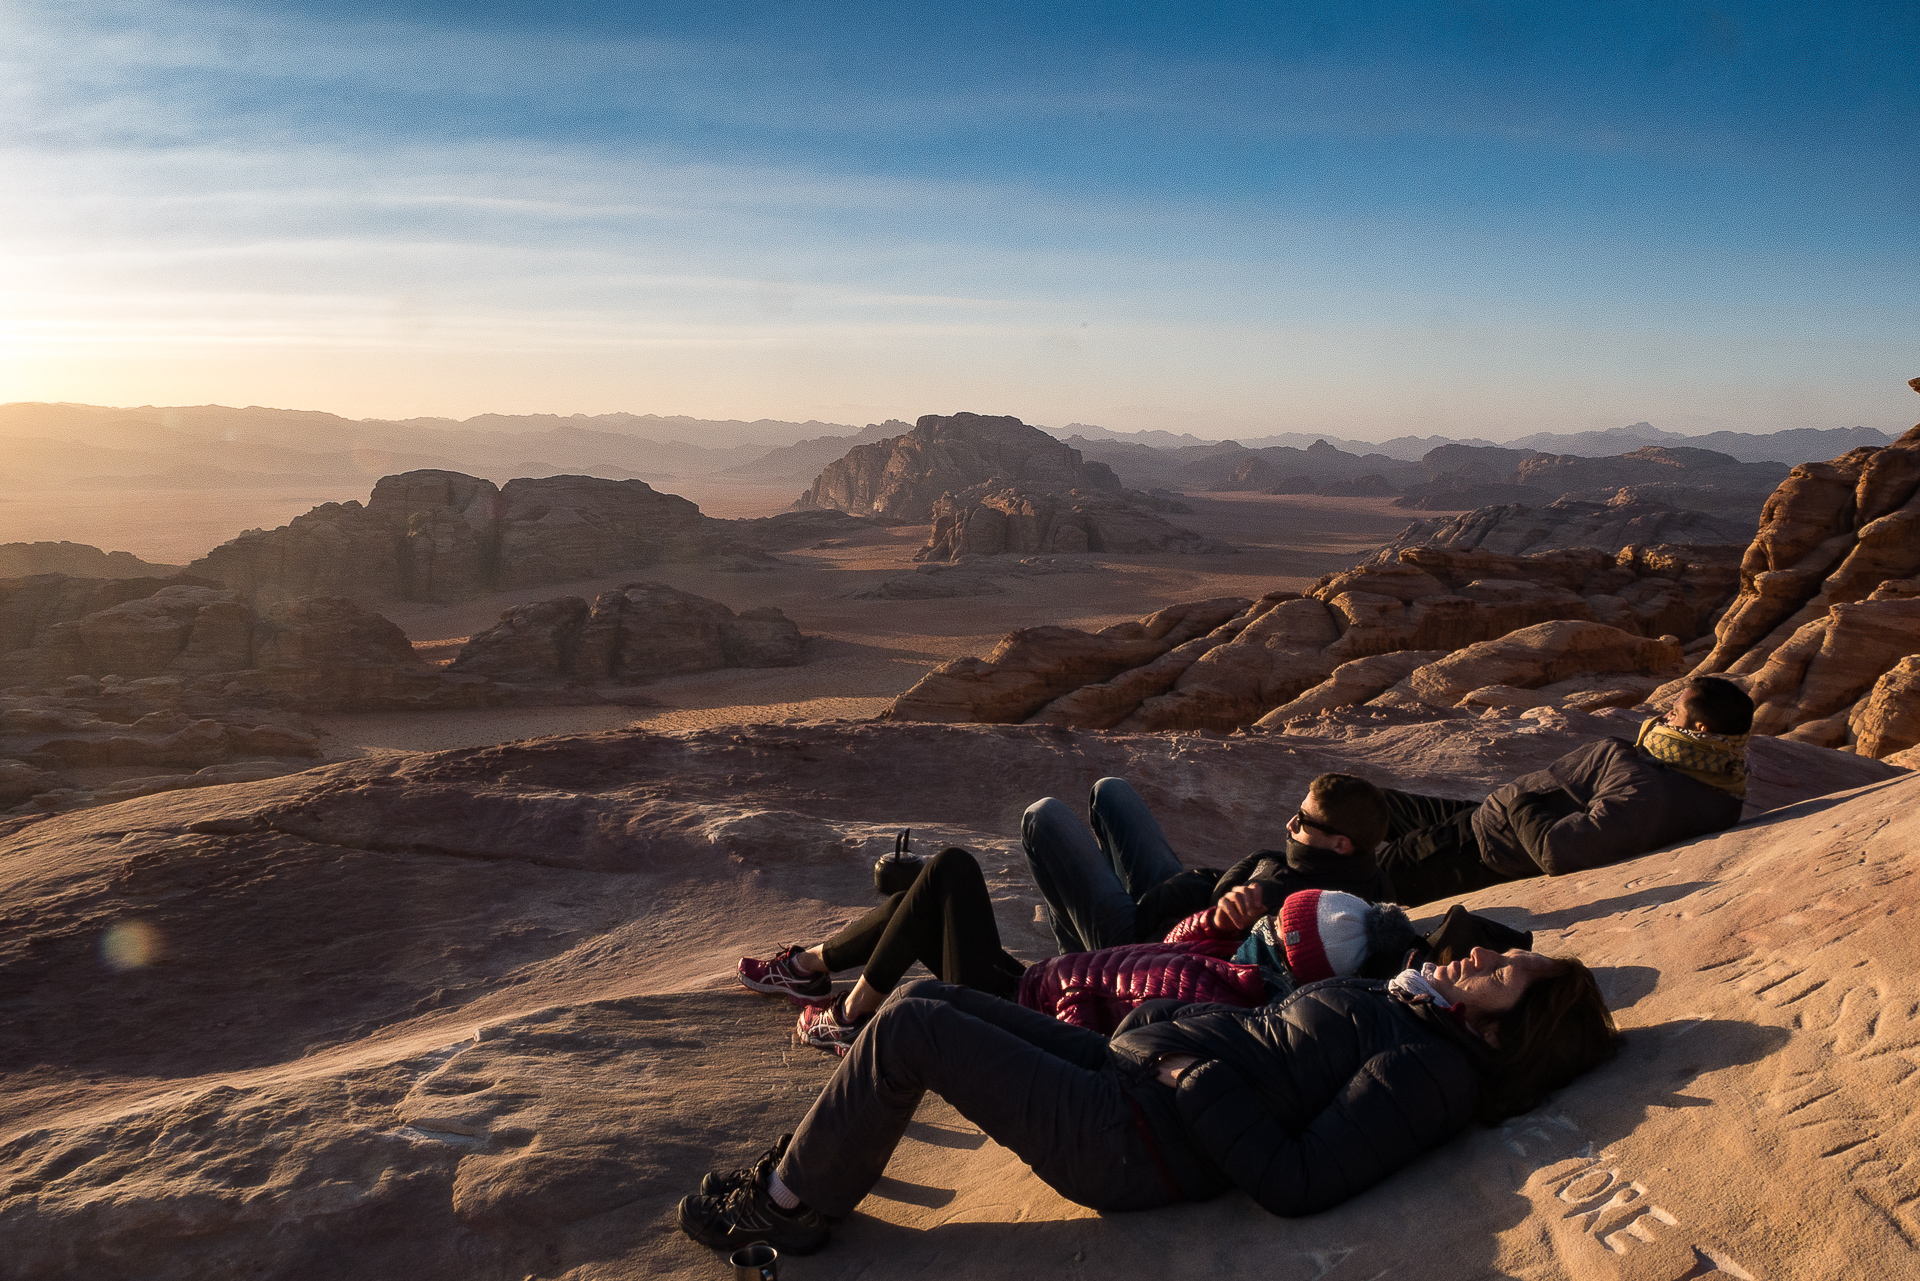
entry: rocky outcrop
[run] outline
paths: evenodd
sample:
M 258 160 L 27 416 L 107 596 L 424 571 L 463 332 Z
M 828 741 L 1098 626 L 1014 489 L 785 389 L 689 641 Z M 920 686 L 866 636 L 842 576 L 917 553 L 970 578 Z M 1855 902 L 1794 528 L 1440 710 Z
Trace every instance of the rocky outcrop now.
M 1412 667 L 1406 658 L 1354 667 L 1356 661 L 1410 653 L 1450 654 L 1519 633 L 1497 663 L 1491 650 L 1474 650 L 1492 669 L 1515 664 L 1506 675 L 1490 674 L 1476 685 L 1547 692 L 1509 698 L 1500 705 L 1521 708 L 1548 702 L 1594 707 L 1639 701 L 1682 663 L 1683 646 L 1704 636 L 1736 584 L 1738 548 L 1630 547 L 1614 555 L 1577 547 L 1533 556 L 1509 556 L 1485 550 L 1409 549 L 1393 564 L 1371 563 L 1318 580 L 1306 593 L 1276 592 L 1140 658 L 1089 634 L 1057 628 L 1014 633 L 988 658 L 957 660 L 935 670 L 888 708 L 893 719 L 1008 721 L 1123 730 L 1230 730 L 1277 717 L 1276 723 L 1333 707 L 1377 700 L 1452 708 L 1471 688 L 1446 698 L 1413 692 Z M 1100 675 L 1081 679 L 1080 656 L 1093 651 L 1108 656 Z M 1583 670 L 1608 679 L 1565 684 Z M 1531 667 L 1513 655 L 1531 651 Z
M 599 595 L 590 607 L 581 597 L 569 596 L 508 609 L 495 627 L 471 638 L 449 665 L 449 672 L 486 676 L 518 682 L 639 682 L 655 677 L 733 667 L 788 667 L 802 662 L 804 640 L 797 626 L 773 606 L 751 609 L 737 615 L 725 604 L 656 583 L 632 583 Z
M 152 797 L 41 821 L 0 839 L 0 1009 L 15 1035 L 0 1040 L 0 1227 L 9 1270 L 24 1277 L 172 1281 L 236 1275 L 484 1281 L 573 1273 L 696 1279 L 726 1269 L 671 1228 L 673 1206 L 709 1169 L 745 1163 L 801 1117 L 836 1063 L 789 1049 L 792 1007 L 713 984 L 738 955 L 765 953 L 768 928 L 813 939 L 872 903 L 870 865 L 903 821 L 980 857 L 1008 949 L 1031 961 L 1052 948 L 1028 923 L 1039 900 L 1018 853 L 1020 811 L 1040 794 L 1078 800 L 1103 773 L 1129 777 L 1189 863 L 1219 866 L 1274 840 L 1311 776 L 1336 769 L 1415 791 L 1472 797 L 1630 721 L 1537 713 L 1520 722 L 1327 717 L 1315 735 L 1135 736 L 996 726 L 802 724 L 666 736 L 627 731 L 345 763 L 285 779 Z M 1370 1192 L 1312 1218 L 1276 1220 L 1239 1194 L 1142 1214 L 1098 1214 L 1069 1205 L 951 1109 L 929 1097 L 876 1192 L 811 1266 L 822 1275 L 1070 1276 L 1094 1257 L 1115 1281 L 1163 1279 L 1198 1257 L 1222 1275 L 1326 1272 L 1572 1281 L 1617 1277 L 1897 1278 L 1912 1271 L 1907 1182 L 1920 1106 L 1910 1088 L 1920 784 L 1879 763 L 1788 741 L 1755 744 L 1750 799 L 1768 820 L 1582 875 L 1508 883 L 1464 901 L 1592 967 L 1627 1038 L 1624 1054 L 1510 1124 L 1471 1128 Z M 1792 1179 L 1728 1178 L 1728 1169 L 1791 1169 Z
M 1905 737 L 1912 683 L 1896 674 L 1908 656 L 1920 653 L 1920 426 L 1887 446 L 1855 449 L 1832 461 L 1796 466 L 1764 506 L 1759 530 L 1741 561 L 1738 594 L 1716 626 L 1714 647 L 1699 663 L 1693 674 L 1723 674 L 1744 682 L 1757 704 L 1756 729 L 1881 755 L 1912 745 Z
M 827 466 L 794 505 L 796 509 L 829 508 L 906 524 L 931 520 L 940 496 L 992 483 L 1000 487 L 1022 484 L 1037 492 L 1120 491 L 1121 485 L 1111 469 L 1104 464 L 1083 462 L 1080 452 L 1014 417 L 960 413 L 949 416 L 923 415 L 909 434 L 851 449 L 842 459 Z
M 280 529 L 244 533 L 195 562 L 189 570 L 240 592 L 262 607 L 310 595 L 343 596 L 367 602 L 391 600 L 453 601 L 483 594 L 597 577 L 665 562 L 684 562 L 725 553 L 733 542 L 729 526 L 703 517 L 695 504 L 637 481 L 574 476 L 514 479 L 498 489 L 489 481 L 453 472 L 426 470 L 381 478 L 365 507 L 356 502 L 323 504 Z
M 318 755 L 313 728 L 296 713 L 439 710 L 535 703 L 633 701 L 581 687 L 523 687 L 464 672 L 444 672 L 421 661 L 397 625 L 344 597 L 307 597 L 263 615 L 244 603 L 237 592 L 183 579 L 77 580 L 42 576 L 0 584 L 0 623 L 8 640 L 25 642 L 0 654 L 0 756 L 43 772 L 109 766 L 192 768 L 196 774 L 138 779 L 145 791 L 235 780 L 230 766 L 252 762 L 253 777 L 265 777 L 261 758 L 274 758 L 285 773 L 285 760 Z M 0 796 L 32 796 L 37 809 L 58 808 L 139 794 L 132 779 L 82 787 L 63 775 L 31 776 L 13 771 Z M 781 624 L 748 613 L 738 620 L 735 647 L 767 653 L 781 645 Z
M 912 572 L 897 574 L 849 594 L 853 599 L 878 600 L 943 599 L 962 597 L 1006 594 L 1008 582 L 1064 574 L 1090 574 L 1103 572 L 1102 567 L 1087 560 L 1067 557 L 984 557 L 964 556 L 952 562 L 932 561 L 916 565 Z
M 1600 502 L 1565 498 L 1534 507 L 1515 502 L 1481 507 L 1454 517 L 1412 522 L 1398 537 L 1375 554 L 1375 560 L 1392 561 L 1405 549 L 1423 547 L 1462 550 L 1480 548 L 1515 556 L 1581 546 L 1611 553 L 1635 545 L 1674 544 L 1705 546 L 1743 546 L 1753 537 L 1754 523 L 1629 497 Z
M 985 659 L 961 658 L 937 667 L 882 712 L 882 720 L 1015 723 L 1030 717 L 1063 693 L 1146 664 L 1215 630 L 1248 608 L 1245 598 L 1221 598 L 1173 606 L 1135 621 L 1111 626 L 1093 634 L 1066 627 L 1023 628 L 1009 634 Z
M 1650 445 L 1619 455 L 1591 457 L 1455 444 L 1434 449 L 1422 460 L 1431 478 L 1408 488 L 1395 505 L 1422 510 L 1458 510 L 1514 502 L 1540 507 L 1557 498 L 1604 502 L 1612 500 L 1668 503 L 1675 507 L 1721 514 L 1738 522 L 1746 519 L 1787 473 L 1785 464 L 1770 462 L 1742 462 L 1727 454 L 1695 447 Z
M 43 542 L 0 544 L 0 580 L 50 574 L 89 578 L 169 577 L 180 573 L 180 567 L 148 563 L 125 551 L 106 552 L 94 546 L 63 541 Z
M 1199 554 L 1229 551 L 1231 547 L 1170 523 L 1129 493 L 1072 490 L 1062 492 L 1025 485 L 1001 486 L 989 484 L 941 495 L 931 506 L 932 528 L 928 543 L 914 557 L 921 561 L 950 561 L 970 556 L 1169 552 Z

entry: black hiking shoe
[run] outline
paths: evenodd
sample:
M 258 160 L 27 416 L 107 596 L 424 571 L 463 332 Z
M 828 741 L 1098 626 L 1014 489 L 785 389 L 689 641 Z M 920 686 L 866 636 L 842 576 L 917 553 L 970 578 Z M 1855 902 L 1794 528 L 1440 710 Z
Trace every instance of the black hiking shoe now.
M 802 1204 L 790 1211 L 780 1209 L 773 1201 L 764 1184 L 757 1179 L 732 1190 L 723 1197 L 697 1195 L 685 1197 L 678 1205 L 678 1222 L 684 1233 L 694 1240 L 717 1250 L 729 1251 L 756 1242 L 765 1242 L 782 1253 L 803 1256 L 816 1252 L 828 1242 L 831 1229 L 826 1217 Z
M 778 1140 L 750 1166 L 724 1171 L 710 1171 L 704 1175 L 700 1187 L 700 1194 L 705 1197 L 722 1198 L 737 1188 L 752 1183 L 765 1184 L 767 1174 L 784 1155 L 793 1135 L 787 1133 L 779 1136 Z

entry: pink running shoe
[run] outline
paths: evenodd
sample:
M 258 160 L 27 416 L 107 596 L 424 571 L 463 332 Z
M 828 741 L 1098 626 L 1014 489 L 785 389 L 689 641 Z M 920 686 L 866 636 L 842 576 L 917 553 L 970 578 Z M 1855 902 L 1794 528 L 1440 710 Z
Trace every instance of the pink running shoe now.
M 870 1015 L 853 1021 L 845 1014 L 844 997 L 828 1005 L 809 1005 L 800 1010 L 795 1031 L 796 1039 L 812 1047 L 828 1051 L 842 1058 L 846 1057 Z
M 832 995 L 832 979 L 828 973 L 808 973 L 801 970 L 794 959 L 805 948 L 800 945 L 790 945 L 771 959 L 742 958 L 737 968 L 737 977 L 744 986 L 757 992 L 784 996 L 798 1003 L 811 1004 L 830 1000 Z

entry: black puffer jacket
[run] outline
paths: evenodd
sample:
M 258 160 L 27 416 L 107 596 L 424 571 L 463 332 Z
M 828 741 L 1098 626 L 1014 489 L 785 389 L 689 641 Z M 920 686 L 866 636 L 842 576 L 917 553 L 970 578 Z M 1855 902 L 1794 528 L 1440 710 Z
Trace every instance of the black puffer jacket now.
M 1314 1214 L 1362 1192 L 1464 1129 L 1472 1121 L 1490 1054 L 1484 1043 L 1442 1011 L 1401 1002 L 1376 981 L 1338 977 L 1306 986 L 1276 1005 L 1253 1010 L 1225 1010 L 1147 1023 L 1116 1034 L 1110 1047 L 1127 1089 L 1145 1114 L 1175 1181 L 1190 1199 L 1200 1200 L 1237 1185 L 1273 1214 Z M 1154 1079 L 1159 1058 L 1190 1053 L 1202 1059 L 1171 1090 Z

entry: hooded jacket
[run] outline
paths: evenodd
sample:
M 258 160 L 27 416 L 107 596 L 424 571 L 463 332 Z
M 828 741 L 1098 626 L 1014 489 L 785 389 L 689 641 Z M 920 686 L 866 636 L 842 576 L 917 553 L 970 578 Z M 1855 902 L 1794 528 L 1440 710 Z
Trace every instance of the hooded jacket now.
M 1322 1211 L 1366 1190 L 1469 1126 L 1492 1054 L 1483 1041 L 1443 1010 L 1400 1001 L 1379 981 L 1337 977 L 1306 986 L 1276 1005 L 1150 1021 L 1116 1035 L 1108 1046 L 1125 1088 L 1142 1111 L 1172 1179 L 1189 1199 L 1202 1200 L 1237 1186 L 1273 1214 L 1291 1216 Z M 1171 1089 L 1155 1079 L 1160 1058 L 1191 1053 L 1200 1059 Z

